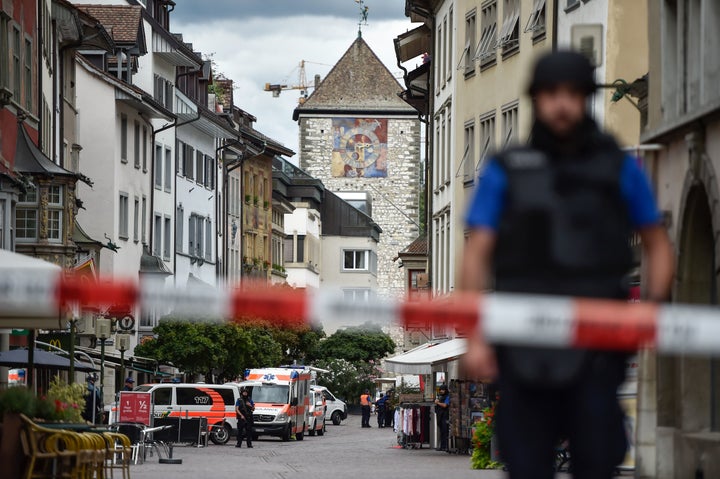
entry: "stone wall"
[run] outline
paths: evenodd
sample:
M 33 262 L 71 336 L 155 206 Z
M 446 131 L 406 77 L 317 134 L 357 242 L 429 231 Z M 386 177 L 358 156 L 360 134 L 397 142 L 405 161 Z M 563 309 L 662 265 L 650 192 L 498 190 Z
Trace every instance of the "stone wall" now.
M 326 188 L 334 192 L 360 191 L 369 193 L 372 199 L 372 217 L 382 229 L 378 246 L 378 291 L 381 296 L 399 296 L 405 293 L 405 275 L 398 263 L 393 261 L 402 250 L 418 237 L 420 170 L 420 122 L 415 118 L 388 119 L 388 162 L 386 178 L 332 178 L 331 173 L 331 162 L 333 145 L 332 118 L 301 117 L 299 122 L 300 130 L 300 167 L 312 176 L 322 180 Z

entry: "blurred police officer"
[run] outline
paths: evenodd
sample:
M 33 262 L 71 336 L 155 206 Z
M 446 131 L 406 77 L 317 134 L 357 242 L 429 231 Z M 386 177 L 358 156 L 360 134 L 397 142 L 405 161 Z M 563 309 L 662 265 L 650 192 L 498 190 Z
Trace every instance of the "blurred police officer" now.
M 640 233 L 647 267 L 647 299 L 658 301 L 667 299 L 673 272 L 673 253 L 648 181 L 635 158 L 626 155 L 611 137 L 601 132 L 587 112 L 588 99 L 596 90 L 593 67 L 585 56 L 571 52 L 555 52 L 542 57 L 536 64 L 529 91 L 534 104 L 534 122 L 529 146 L 509 148 L 487 163 L 466 217 L 470 233 L 462 266 L 461 288 L 476 292 L 494 286 L 486 281 L 493 270 L 496 291 L 620 299 L 628 298 L 627 274 L 634 264 L 629 242 L 632 231 Z M 497 422 L 500 449 L 512 479 L 548 479 L 553 477 L 554 448 L 561 437 L 569 436 L 574 477 L 585 479 L 609 479 L 625 454 L 627 445 L 623 424 L 623 415 L 616 397 L 616 390 L 623 381 L 626 355 L 606 352 L 487 345 L 481 338 L 473 338 L 466 358 L 481 378 L 498 377 L 500 389 Z

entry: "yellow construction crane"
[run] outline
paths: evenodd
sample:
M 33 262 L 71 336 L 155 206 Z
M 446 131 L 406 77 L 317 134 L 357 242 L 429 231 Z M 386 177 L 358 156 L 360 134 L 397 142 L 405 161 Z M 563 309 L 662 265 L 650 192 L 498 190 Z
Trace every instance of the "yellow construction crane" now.
M 277 84 L 266 83 L 265 86 L 264 91 L 273 93 L 272 94 L 275 98 L 279 97 L 282 91 L 289 90 L 300 90 L 300 97 L 298 101 L 301 106 L 309 96 L 310 90 L 315 88 L 320 83 L 320 76 L 316 74 L 312 85 L 308 83 L 306 71 L 306 64 L 311 64 L 327 66 L 332 66 L 325 64 L 301 60 L 297 67 L 291 71 L 287 78 L 289 78 L 297 71 L 297 84 L 293 85 L 289 85 L 287 79 L 283 83 Z

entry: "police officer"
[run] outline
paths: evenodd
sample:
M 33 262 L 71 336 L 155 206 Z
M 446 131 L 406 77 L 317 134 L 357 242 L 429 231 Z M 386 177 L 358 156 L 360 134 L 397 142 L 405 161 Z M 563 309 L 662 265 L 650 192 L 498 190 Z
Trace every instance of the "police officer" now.
M 255 409 L 255 402 L 251 399 L 248 388 L 243 387 L 241 390 L 241 396 L 236 401 L 235 408 L 237 423 L 237 442 L 235 447 L 240 448 L 242 447 L 242 442 L 245 438 L 248 448 L 253 448 L 252 441 L 254 434 L 254 420 L 253 413 Z
M 375 402 L 376 408 L 377 420 L 379 428 L 385 428 L 386 412 L 386 404 L 388 397 L 386 394 L 381 393 L 380 398 Z
M 438 389 L 438 395 L 434 402 L 436 418 L 436 422 L 438 429 L 440 441 L 439 447 L 435 450 L 442 451 L 448 451 L 449 421 L 449 415 L 450 397 L 448 387 L 443 384 Z
M 462 263 L 461 288 L 476 292 L 494 286 L 486 280 L 493 269 L 496 291 L 622 299 L 627 298 L 626 274 L 634 263 L 628 240 L 633 230 L 640 234 L 647 272 L 646 279 L 648 300 L 666 300 L 673 275 L 673 253 L 649 184 L 636 159 L 624 154 L 612 137 L 602 133 L 586 111 L 587 99 L 596 91 L 593 68 L 585 56 L 565 51 L 548 54 L 537 61 L 529 91 L 534 105 L 534 122 L 529 146 L 505 150 L 487 163 L 465 219 L 470 232 Z M 549 479 L 553 477 L 553 454 L 560 437 L 569 436 L 574 477 L 585 479 L 609 479 L 626 453 L 626 437 L 616 391 L 624 379 L 625 356 L 621 354 L 580 350 L 573 351 L 509 346 L 495 347 L 474 336 L 465 359 L 481 378 L 499 378 L 500 394 L 496 425 L 502 453 L 512 479 Z

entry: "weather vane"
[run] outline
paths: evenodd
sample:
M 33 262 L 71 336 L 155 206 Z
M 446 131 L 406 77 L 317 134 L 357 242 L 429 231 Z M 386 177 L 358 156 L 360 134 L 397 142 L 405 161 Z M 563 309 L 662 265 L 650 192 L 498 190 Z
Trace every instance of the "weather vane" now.
M 362 38 L 362 25 L 367 26 L 368 24 L 369 7 L 365 5 L 364 0 L 354 0 L 359 5 L 360 9 L 360 13 L 358 25 L 358 36 Z

